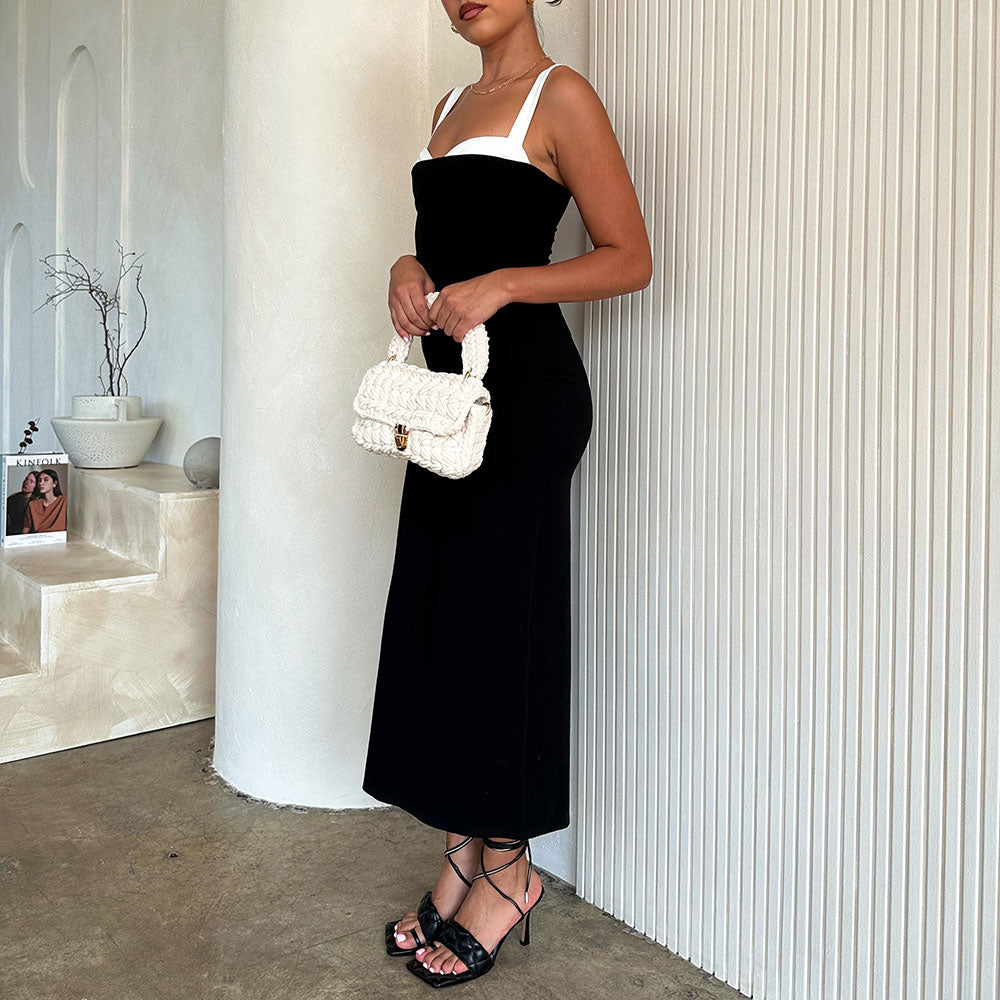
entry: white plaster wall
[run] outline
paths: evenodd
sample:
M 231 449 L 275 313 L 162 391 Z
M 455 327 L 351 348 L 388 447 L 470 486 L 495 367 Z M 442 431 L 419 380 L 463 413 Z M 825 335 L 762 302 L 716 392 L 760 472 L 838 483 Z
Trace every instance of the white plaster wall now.
M 128 367 L 136 366 L 129 383 L 144 396 L 144 407 L 165 420 L 146 458 L 179 466 L 188 447 L 202 437 L 220 435 L 223 260 L 222 175 L 223 68 L 221 59 L 223 8 L 221 0 L 129 0 L 135 25 L 131 47 L 129 194 L 125 201 L 126 219 L 135 249 L 148 251 L 141 285 L 150 307 L 151 327 Z
M 59 447 L 48 418 L 69 412 L 72 394 L 102 392 L 98 372 L 102 339 L 93 307 L 80 296 L 34 311 L 53 289 L 38 258 L 68 248 L 89 267 L 102 269 L 106 285 L 117 277 L 116 238 L 130 251 L 145 252 L 141 286 L 150 310 L 146 335 L 125 369 L 129 391 L 143 396 L 145 411 L 165 418 L 147 458 L 179 465 L 187 448 L 196 438 L 219 433 L 222 237 L 221 202 L 221 0 L 174 0 L 168 5 L 142 0 L 5 0 L 0 5 L 0 308 L 0 448 L 15 450 L 29 418 L 41 425 L 33 449 Z M 133 345 L 141 329 L 141 303 L 133 293 L 126 301 L 125 337 Z

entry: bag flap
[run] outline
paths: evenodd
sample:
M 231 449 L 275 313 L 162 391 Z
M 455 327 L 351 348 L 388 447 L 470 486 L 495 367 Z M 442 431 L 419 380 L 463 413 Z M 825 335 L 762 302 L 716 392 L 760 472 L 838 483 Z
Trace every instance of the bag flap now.
M 471 409 L 478 401 L 489 401 L 490 393 L 474 375 L 466 378 L 456 373 L 431 371 L 421 367 L 396 361 L 384 361 L 368 369 L 364 376 L 354 402 L 354 411 L 358 416 L 392 424 L 403 423 L 411 430 L 425 430 L 437 435 L 448 436 L 456 432 L 466 420 Z

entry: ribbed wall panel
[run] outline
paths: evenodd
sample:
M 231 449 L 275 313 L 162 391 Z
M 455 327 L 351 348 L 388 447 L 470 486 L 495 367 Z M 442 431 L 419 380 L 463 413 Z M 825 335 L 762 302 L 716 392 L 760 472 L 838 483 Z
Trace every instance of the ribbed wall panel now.
M 1000 360 L 994 347 L 1000 309 L 1000 19 L 997 0 L 757 0 L 591 0 L 592 80 L 605 101 L 634 178 L 654 249 L 655 279 L 643 293 L 588 306 L 585 358 L 593 387 L 596 426 L 581 469 L 581 649 L 579 891 L 583 896 L 750 996 L 778 1000 L 887 998 L 993 1000 L 1000 996 L 1000 498 Z

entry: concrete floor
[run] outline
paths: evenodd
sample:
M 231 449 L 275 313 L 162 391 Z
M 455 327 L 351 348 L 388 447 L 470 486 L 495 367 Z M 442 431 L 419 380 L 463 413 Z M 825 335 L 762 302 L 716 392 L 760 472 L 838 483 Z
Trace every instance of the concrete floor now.
M 384 952 L 383 923 L 414 905 L 435 877 L 442 859 L 439 835 L 396 808 L 340 811 L 279 807 L 245 798 L 224 783 L 210 767 L 214 719 L 0 765 L 0 995 L 5 1000 L 285 1000 L 416 998 L 437 995 Z M 543 872 L 547 893 L 532 917 L 530 946 L 522 948 L 512 932 L 490 973 L 445 995 L 482 1000 L 553 998 L 686 998 L 690 1000 L 739 1000 L 740 994 L 577 897 L 570 885 Z

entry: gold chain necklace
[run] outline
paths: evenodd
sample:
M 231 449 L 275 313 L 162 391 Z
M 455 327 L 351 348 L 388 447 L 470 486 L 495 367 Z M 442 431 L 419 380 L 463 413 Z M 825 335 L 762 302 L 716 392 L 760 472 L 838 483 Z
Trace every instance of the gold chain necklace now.
M 548 58 L 544 52 L 536 61 L 523 72 L 504 81 L 486 90 L 477 90 L 474 85 L 470 85 L 470 89 L 472 93 L 482 95 L 491 93 L 526 75 L 541 61 Z

